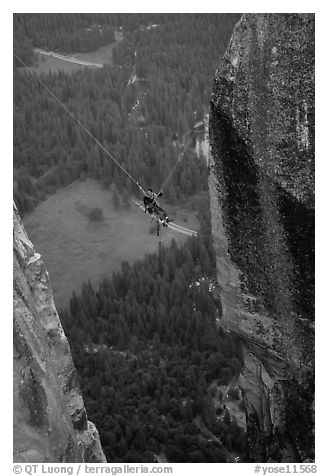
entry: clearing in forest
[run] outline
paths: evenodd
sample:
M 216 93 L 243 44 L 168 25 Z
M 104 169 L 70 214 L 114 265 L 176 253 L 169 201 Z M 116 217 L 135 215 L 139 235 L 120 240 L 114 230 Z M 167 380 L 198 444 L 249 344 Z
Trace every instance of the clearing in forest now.
M 119 269 L 123 260 L 133 263 L 136 259 L 142 259 L 145 253 L 157 252 L 159 241 L 168 246 L 173 238 L 179 243 L 186 240 L 187 236 L 172 230 L 161 228 L 161 235 L 157 238 L 150 216 L 131 203 L 131 209 L 125 209 L 122 204 L 118 209 L 113 205 L 112 190 L 104 188 L 97 180 L 88 179 L 84 181 L 79 181 L 59 190 L 45 201 L 37 206 L 34 211 L 24 217 L 24 226 L 37 251 L 41 253 L 49 273 L 57 308 L 67 307 L 73 290 L 79 292 L 82 281 L 90 280 L 95 285 L 111 272 Z M 197 231 L 199 225 L 195 211 L 191 211 L 191 204 L 177 207 L 168 206 L 162 201 L 160 202 L 177 224 Z M 92 222 L 88 216 L 88 211 L 96 207 L 103 211 L 103 221 Z M 149 231 L 153 227 L 153 234 Z

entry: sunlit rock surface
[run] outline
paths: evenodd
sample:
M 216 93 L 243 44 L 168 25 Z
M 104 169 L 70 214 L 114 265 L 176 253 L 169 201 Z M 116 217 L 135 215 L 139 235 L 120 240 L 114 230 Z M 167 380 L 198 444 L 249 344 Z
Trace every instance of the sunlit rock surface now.
M 24 229 L 17 211 L 14 206 L 14 272 L 13 276 L 14 306 L 14 462 L 106 462 L 100 443 L 98 432 L 93 423 L 88 422 L 83 400 L 80 390 L 68 343 L 62 328 L 53 300 L 48 274 L 41 257 L 34 249 Z
M 236 26 L 229 47 L 215 75 L 210 118 L 210 140 L 214 166 L 210 180 L 212 225 L 217 257 L 218 280 L 222 290 L 222 326 L 243 338 L 245 354 L 244 366 L 240 380 L 246 405 L 250 457 L 255 461 L 301 461 L 314 458 L 314 204 L 314 14 L 245 14 Z

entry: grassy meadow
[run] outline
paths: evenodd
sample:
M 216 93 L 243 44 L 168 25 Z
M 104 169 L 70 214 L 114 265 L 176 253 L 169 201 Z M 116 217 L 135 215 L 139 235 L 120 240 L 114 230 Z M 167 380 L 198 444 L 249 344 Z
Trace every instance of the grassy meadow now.
M 81 283 L 89 279 L 95 285 L 105 276 L 120 268 L 123 259 L 131 263 L 149 253 L 157 251 L 159 240 L 166 246 L 174 237 L 177 242 L 183 242 L 187 237 L 173 230 L 161 228 L 161 235 L 151 234 L 150 230 L 153 226 L 150 216 L 145 214 L 141 209 L 132 204 L 130 209 L 114 208 L 111 189 L 106 189 L 98 182 L 90 179 L 78 181 L 62 189 L 37 206 L 34 211 L 24 217 L 24 226 L 37 251 L 41 253 L 49 273 L 56 305 L 59 309 L 67 306 L 73 290 L 79 292 Z M 162 199 L 162 204 L 176 224 L 192 229 L 197 230 L 198 222 L 190 205 L 176 207 L 166 206 Z M 100 222 L 92 222 L 86 212 L 95 207 L 102 209 L 104 219 Z
M 113 49 L 116 43 L 117 42 L 113 42 L 113 43 L 104 46 L 92 52 L 86 53 L 79 53 L 72 55 L 68 55 L 73 57 L 80 60 L 87 61 L 95 63 L 100 63 L 106 65 L 112 65 L 113 63 Z

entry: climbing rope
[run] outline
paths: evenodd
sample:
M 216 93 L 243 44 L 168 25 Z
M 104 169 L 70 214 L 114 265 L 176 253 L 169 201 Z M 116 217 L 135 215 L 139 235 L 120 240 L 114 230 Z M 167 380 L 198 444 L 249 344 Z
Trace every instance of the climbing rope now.
M 191 134 L 189 139 L 184 147 L 183 151 L 179 153 L 178 158 L 174 166 L 169 173 L 167 177 L 164 181 L 160 189 L 159 193 L 162 192 L 164 192 L 164 187 L 166 187 L 166 186 L 173 174 L 180 163 L 184 155 L 192 140 L 193 135 L 198 132 L 200 131 L 198 131 L 193 130 Z M 199 124 L 197 123 L 194 127 L 198 126 Z
M 61 106 L 70 116 L 96 143 L 105 153 L 109 157 L 115 162 L 117 166 L 121 168 L 121 169 L 130 179 L 130 180 L 134 182 L 142 192 L 145 196 L 146 193 L 140 185 L 139 182 L 134 179 L 129 173 L 101 143 L 90 131 L 62 102 L 46 85 L 31 69 L 31 68 L 24 63 L 15 53 L 14 55 L 30 72 L 34 77 L 48 92 Z

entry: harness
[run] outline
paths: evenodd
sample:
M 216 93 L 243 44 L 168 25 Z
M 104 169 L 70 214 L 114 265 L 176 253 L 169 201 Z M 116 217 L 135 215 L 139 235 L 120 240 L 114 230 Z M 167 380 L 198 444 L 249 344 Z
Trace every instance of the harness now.
M 144 199 L 144 203 L 145 207 L 148 212 L 148 213 L 152 215 L 161 221 L 166 223 L 168 219 L 168 217 L 166 213 L 163 208 L 159 206 L 155 199 L 145 194 Z

